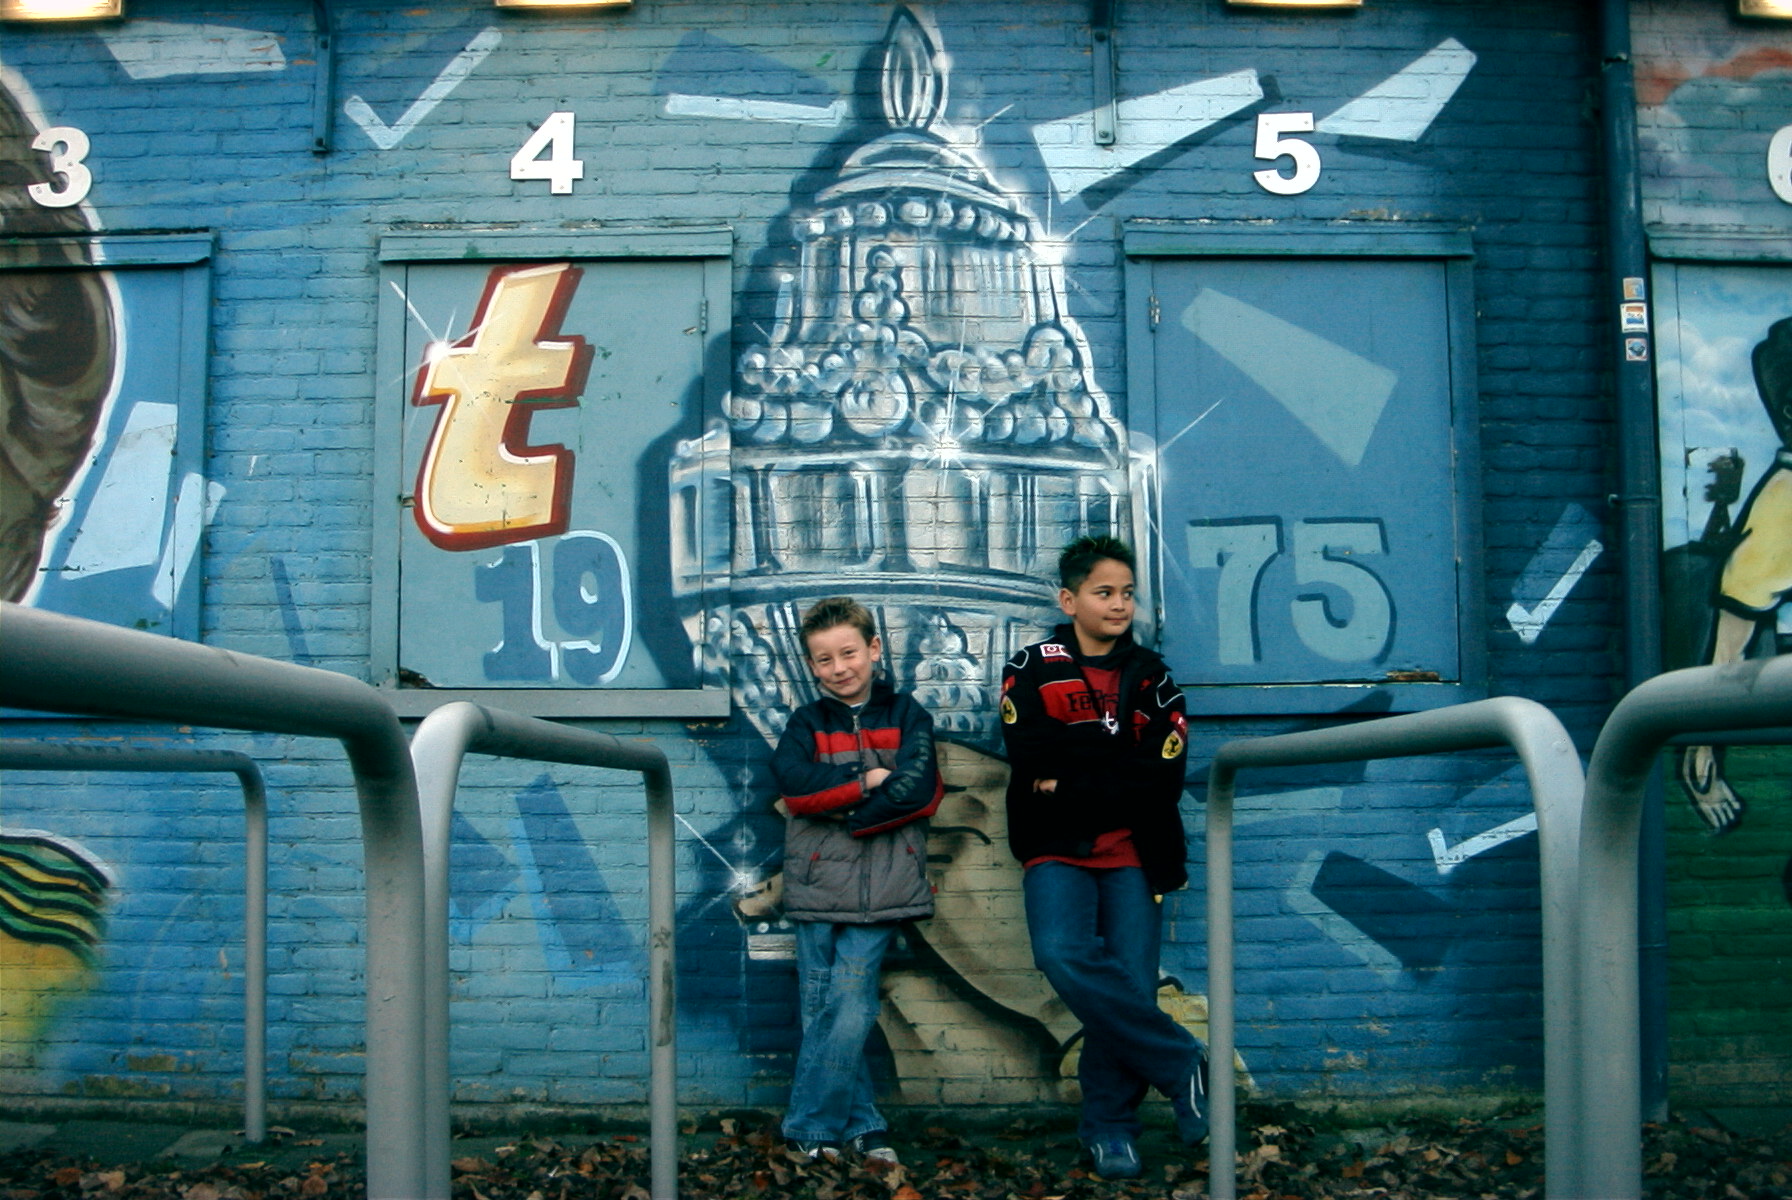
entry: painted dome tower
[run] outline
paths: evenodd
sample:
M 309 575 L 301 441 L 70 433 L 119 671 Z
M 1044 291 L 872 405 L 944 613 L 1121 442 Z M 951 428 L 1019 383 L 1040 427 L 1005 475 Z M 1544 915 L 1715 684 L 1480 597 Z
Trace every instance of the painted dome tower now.
M 762 733 L 774 738 L 809 682 L 790 678 L 802 655 L 796 632 L 802 608 L 822 596 L 851 593 L 876 611 L 894 679 L 932 709 L 942 734 L 977 744 L 995 741 L 993 695 L 1003 660 L 1054 621 L 1056 552 L 1085 532 L 1130 536 L 1133 511 L 1124 431 L 1091 376 L 1086 340 L 1064 306 L 1058 243 L 1044 240 L 1035 218 L 996 183 L 975 148 L 944 123 L 948 62 L 920 19 L 900 8 L 881 46 L 881 130 L 850 153 L 836 173 L 786 215 L 795 241 L 774 270 L 775 322 L 740 351 L 723 423 L 676 449 L 671 469 L 674 582 L 695 649 L 715 665 L 730 658 L 737 702 Z M 683 531 L 702 520 L 732 522 L 730 562 L 699 564 Z M 731 617 L 701 596 L 705 574 L 730 576 Z M 704 477 L 726 480 L 726 496 L 699 493 Z

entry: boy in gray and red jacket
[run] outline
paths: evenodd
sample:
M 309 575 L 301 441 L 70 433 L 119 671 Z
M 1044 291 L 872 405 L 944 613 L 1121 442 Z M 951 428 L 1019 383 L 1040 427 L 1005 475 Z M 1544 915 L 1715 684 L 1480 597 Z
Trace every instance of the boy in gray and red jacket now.
M 881 962 L 901 922 L 932 916 L 934 904 L 926 869 L 927 820 L 944 794 L 934 752 L 932 718 L 919 703 L 875 677 L 882 646 L 869 610 L 846 596 L 819 601 L 806 613 L 801 629 L 808 665 L 825 695 L 793 713 L 773 756 L 772 771 L 786 815 L 783 908 L 795 926 L 802 1035 L 783 1132 L 792 1153 L 809 1159 L 837 1156 L 843 1146 L 864 1158 L 896 1163 L 886 1122 L 876 1108 L 865 1044 L 878 1018 Z

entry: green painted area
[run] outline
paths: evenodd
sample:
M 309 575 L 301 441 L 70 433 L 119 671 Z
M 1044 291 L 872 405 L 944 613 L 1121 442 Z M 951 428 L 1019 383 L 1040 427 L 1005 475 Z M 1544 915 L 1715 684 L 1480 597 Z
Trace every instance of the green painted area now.
M 1724 773 L 1748 806 L 1741 824 L 1726 835 L 1712 836 L 1698 820 L 1667 763 L 1667 890 L 1669 945 L 1668 1014 L 1671 1104 L 1771 1105 L 1792 1102 L 1792 907 L 1785 878 L 1792 849 L 1792 747 L 1730 747 Z

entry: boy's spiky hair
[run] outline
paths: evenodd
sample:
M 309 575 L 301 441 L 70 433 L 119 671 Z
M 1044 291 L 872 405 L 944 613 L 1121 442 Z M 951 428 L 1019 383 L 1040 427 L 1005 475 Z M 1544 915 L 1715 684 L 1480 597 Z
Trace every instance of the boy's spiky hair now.
M 849 596 L 837 596 L 819 600 L 805 613 L 800 626 L 800 634 L 806 654 L 810 635 L 841 625 L 850 625 L 859 630 L 868 644 L 877 637 L 875 620 L 867 608 Z
M 1136 561 L 1132 549 L 1121 539 L 1108 535 L 1086 535 L 1075 540 L 1064 547 L 1059 556 L 1059 580 L 1064 589 L 1075 592 L 1088 577 L 1101 560 L 1113 560 L 1124 565 L 1130 570 L 1136 570 Z

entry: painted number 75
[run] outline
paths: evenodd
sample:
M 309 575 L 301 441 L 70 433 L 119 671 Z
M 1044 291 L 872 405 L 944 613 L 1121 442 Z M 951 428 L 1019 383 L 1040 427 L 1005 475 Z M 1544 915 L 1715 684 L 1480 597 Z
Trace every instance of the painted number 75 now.
M 1309 519 L 1292 523 L 1292 546 L 1284 546 L 1282 519 L 1273 517 L 1189 522 L 1187 546 L 1191 569 L 1218 571 L 1216 626 L 1218 663 L 1228 666 L 1260 663 L 1265 623 L 1277 635 L 1280 613 L 1262 611 L 1269 606 L 1261 602 L 1263 572 L 1280 555 L 1291 552 L 1294 581 L 1302 588 L 1290 603 L 1286 618 L 1302 644 L 1323 658 L 1340 663 L 1373 662 L 1386 654 L 1394 622 L 1393 599 L 1379 576 L 1359 558 L 1387 554 L 1385 527 L 1380 520 Z

